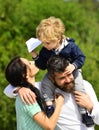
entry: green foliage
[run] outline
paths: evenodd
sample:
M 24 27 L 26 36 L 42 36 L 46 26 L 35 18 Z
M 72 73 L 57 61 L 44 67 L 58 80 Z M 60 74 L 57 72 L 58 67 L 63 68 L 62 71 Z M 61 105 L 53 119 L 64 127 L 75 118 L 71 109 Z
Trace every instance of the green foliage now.
M 98 42 L 99 40 L 98 33 L 99 35 L 99 3 L 94 2 L 89 0 L 86 0 L 86 2 L 82 0 L 76 0 L 76 2 L 67 2 L 64 0 L 41 0 L 43 1 L 37 0 L 16 0 L 12 1 L 6 0 L 0 0 L 0 80 L 1 78 L 0 87 L 0 95 L 1 99 L 0 104 L 0 129 L 5 130 L 15 130 L 16 128 L 16 119 L 14 103 L 15 101 L 16 100 L 7 98 L 3 93 L 4 88 L 8 84 L 5 78 L 4 74 L 5 68 L 8 63 L 10 59 L 17 55 L 31 59 L 31 57 L 28 53 L 26 48 L 25 41 L 31 37 L 35 37 L 35 30 L 40 21 L 41 20 L 50 16 L 53 16 L 58 17 L 62 19 L 65 25 L 66 29 L 66 34 L 67 36 L 75 38 L 78 45 L 82 50 L 86 56 L 86 61 L 84 66 L 83 67 L 83 72 L 84 78 L 91 82 L 93 85 L 99 100 L 99 86 L 98 88 L 99 80 L 98 81 L 99 75 L 98 70 L 99 64 L 99 60 L 98 56 L 99 46 Z M 40 71 L 40 72 L 37 76 L 37 81 L 41 80 L 46 71 Z M 38 53 L 39 51 L 41 47 L 37 48 Z M 99 126 L 96 126 L 96 130 L 98 130 Z

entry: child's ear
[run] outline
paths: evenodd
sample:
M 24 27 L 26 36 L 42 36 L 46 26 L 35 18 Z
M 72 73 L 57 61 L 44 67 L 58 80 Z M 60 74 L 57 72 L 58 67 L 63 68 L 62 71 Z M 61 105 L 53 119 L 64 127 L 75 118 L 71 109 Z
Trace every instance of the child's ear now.
M 51 80 L 52 83 L 54 83 L 54 78 L 50 76 L 47 77 Z

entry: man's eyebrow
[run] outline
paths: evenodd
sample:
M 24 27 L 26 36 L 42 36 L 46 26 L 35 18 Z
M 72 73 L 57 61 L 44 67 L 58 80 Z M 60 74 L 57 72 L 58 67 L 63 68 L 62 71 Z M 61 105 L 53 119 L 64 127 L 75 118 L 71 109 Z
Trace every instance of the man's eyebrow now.
M 66 75 L 59 77 L 58 78 L 58 79 L 62 79 L 65 78 Z

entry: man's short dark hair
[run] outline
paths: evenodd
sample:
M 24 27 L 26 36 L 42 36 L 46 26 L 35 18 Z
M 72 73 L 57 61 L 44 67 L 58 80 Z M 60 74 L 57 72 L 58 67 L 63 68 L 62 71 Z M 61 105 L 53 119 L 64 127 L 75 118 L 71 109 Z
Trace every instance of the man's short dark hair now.
M 48 61 L 47 64 L 47 68 L 48 74 L 52 77 L 53 77 L 55 72 L 56 72 L 60 73 L 65 71 L 66 67 L 69 65 L 69 61 L 65 58 L 58 55 L 54 55 L 56 56 L 51 56 Z

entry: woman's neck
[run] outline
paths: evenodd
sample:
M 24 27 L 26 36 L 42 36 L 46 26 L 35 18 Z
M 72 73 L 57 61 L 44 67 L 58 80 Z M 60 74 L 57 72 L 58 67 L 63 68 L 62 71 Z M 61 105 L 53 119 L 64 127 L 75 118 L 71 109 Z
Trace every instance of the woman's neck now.
M 28 81 L 29 82 L 33 85 L 35 85 L 35 78 L 29 78 Z

